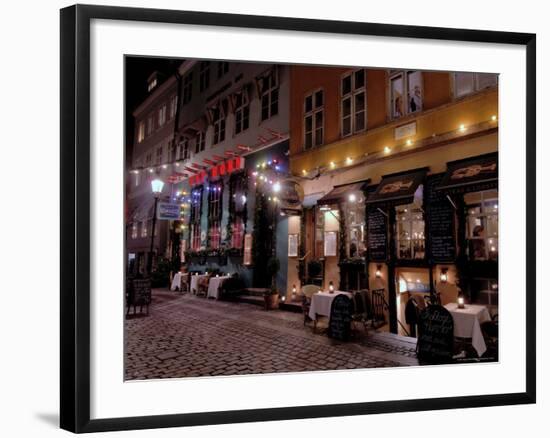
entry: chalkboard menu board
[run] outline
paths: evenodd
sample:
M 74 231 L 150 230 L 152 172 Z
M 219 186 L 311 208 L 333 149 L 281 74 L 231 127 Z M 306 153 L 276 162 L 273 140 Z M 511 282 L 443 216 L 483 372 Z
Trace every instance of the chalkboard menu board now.
M 433 262 L 453 262 L 456 257 L 456 251 L 455 228 L 454 221 L 455 215 L 454 208 L 447 198 L 445 191 L 434 189 L 440 183 L 444 175 L 439 175 L 432 178 L 428 181 L 426 206 L 429 229 L 429 240 L 430 256 Z
M 418 328 L 419 334 L 417 344 L 417 356 L 422 361 L 430 363 L 447 363 L 452 360 L 454 336 L 454 324 L 452 316 L 448 310 L 441 306 L 437 305 L 431 305 L 424 309 L 419 315 Z
M 387 246 L 388 242 L 387 229 L 387 218 L 379 209 L 369 210 L 367 216 L 368 232 L 367 236 L 369 253 L 369 259 L 376 261 L 385 261 L 387 258 Z
M 353 311 L 353 301 L 344 294 L 339 294 L 332 301 L 328 334 L 329 337 L 343 341 L 347 341 L 350 337 L 352 313 Z

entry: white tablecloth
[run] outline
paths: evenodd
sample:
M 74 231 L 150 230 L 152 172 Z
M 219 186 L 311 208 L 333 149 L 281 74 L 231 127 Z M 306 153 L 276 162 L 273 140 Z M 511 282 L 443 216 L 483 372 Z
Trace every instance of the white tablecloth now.
M 181 285 L 182 277 L 186 276 L 187 274 L 188 273 L 177 272 L 174 276 L 171 285 L 171 290 L 175 292 L 176 288 L 181 289 Z
M 471 338 L 473 346 L 479 356 L 482 356 L 485 352 L 487 348 L 481 330 L 480 323 L 492 320 L 486 307 L 481 305 L 466 304 L 464 309 L 459 309 L 456 303 L 452 303 L 448 303 L 445 307 L 452 315 L 454 323 L 454 336 L 462 338 Z
M 202 274 L 200 275 L 193 275 L 191 276 L 190 287 L 190 291 L 194 294 L 196 294 L 198 291 L 198 285 L 199 279 L 205 278 L 209 276 L 206 274 Z
M 314 293 L 311 298 L 311 303 L 309 313 L 309 317 L 313 320 L 317 320 L 317 315 L 330 317 L 330 314 L 332 302 L 336 296 L 340 294 L 344 294 L 350 298 L 352 298 L 352 294 L 348 292 L 340 291 L 335 291 L 332 294 L 328 292 Z
M 220 298 L 219 297 L 219 290 L 223 283 L 226 279 L 230 278 L 230 275 L 225 275 L 227 276 L 213 277 L 210 279 L 208 289 L 207 298 L 212 297 L 216 299 Z

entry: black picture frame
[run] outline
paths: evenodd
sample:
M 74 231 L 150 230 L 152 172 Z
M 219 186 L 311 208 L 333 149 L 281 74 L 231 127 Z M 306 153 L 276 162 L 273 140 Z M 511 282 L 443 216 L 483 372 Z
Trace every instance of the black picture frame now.
M 536 403 L 536 316 L 535 311 L 536 289 L 536 175 L 535 171 L 536 127 L 536 34 L 322 20 L 119 7 L 76 5 L 61 10 L 60 30 L 61 132 L 61 237 L 60 308 L 61 314 L 60 427 L 75 433 L 279 420 L 389 413 Z M 449 41 L 498 43 L 525 46 L 526 50 L 526 176 L 526 305 L 526 391 L 515 393 L 327 405 L 194 413 L 117 418 L 90 419 L 90 187 L 90 23 L 92 19 L 118 20 L 284 30 L 430 39 Z

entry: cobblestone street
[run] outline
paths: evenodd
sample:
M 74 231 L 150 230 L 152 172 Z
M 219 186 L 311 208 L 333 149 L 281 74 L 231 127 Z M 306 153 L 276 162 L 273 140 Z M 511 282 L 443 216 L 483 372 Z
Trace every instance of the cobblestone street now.
M 266 311 L 255 305 L 212 300 L 165 291 L 155 290 L 149 316 L 131 317 L 125 321 L 126 334 L 125 373 L 126 380 L 288 372 L 417 365 L 413 343 L 404 338 L 400 339 L 370 330 L 367 337 L 361 336 L 356 341 L 344 343 L 330 340 L 321 328 L 315 335 L 310 325 L 303 327 L 303 315 L 286 311 Z

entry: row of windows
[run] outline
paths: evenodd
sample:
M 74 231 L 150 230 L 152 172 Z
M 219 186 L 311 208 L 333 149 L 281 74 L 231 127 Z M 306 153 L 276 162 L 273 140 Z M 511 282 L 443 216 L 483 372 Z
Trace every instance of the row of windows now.
M 138 143 L 140 143 L 157 129 L 161 128 L 166 124 L 167 120 L 171 120 L 175 117 L 177 109 L 177 95 L 175 95 L 170 98 L 168 105 L 167 103 L 162 104 L 159 108 L 148 116 L 146 120 L 143 120 L 138 123 Z
M 367 120 L 366 69 L 360 69 L 346 74 L 341 78 L 340 89 L 340 123 L 341 137 L 344 137 L 366 131 Z M 412 113 L 423 111 L 423 82 L 422 73 L 418 71 L 390 71 L 389 80 L 389 113 L 391 118 L 395 120 Z M 303 116 L 303 145 L 305 150 L 324 144 L 324 89 L 318 89 L 306 95 L 304 99 Z M 453 73 L 454 97 L 460 98 L 469 94 L 497 85 L 497 75 L 481 73 Z
M 481 192 L 468 193 L 464 195 L 466 223 L 466 250 L 468 257 L 472 260 L 498 260 L 498 193 L 495 189 Z M 396 218 L 395 233 L 396 258 L 407 260 L 420 259 L 426 258 L 426 249 L 425 222 L 421 197 L 413 203 L 395 207 Z M 367 238 L 365 218 L 366 214 L 363 194 L 359 193 L 354 194 L 353 201 L 345 202 L 343 206 L 343 212 L 346 217 L 347 232 L 345 245 L 347 257 L 361 257 L 365 255 Z M 316 255 L 320 257 L 324 256 L 324 241 L 327 222 L 335 212 L 328 212 L 318 209 L 316 216 Z M 422 192 L 421 185 L 418 193 Z
M 152 226 L 152 220 L 146 220 L 139 222 L 133 222 L 131 229 L 131 238 L 136 239 L 139 237 L 143 238 L 148 237 Z M 157 230 L 158 224 L 155 227 L 155 235 Z

